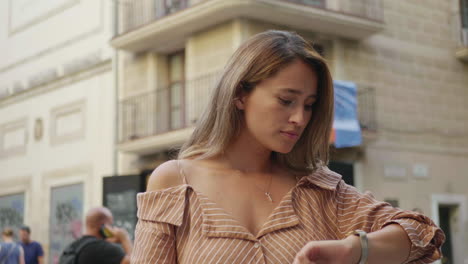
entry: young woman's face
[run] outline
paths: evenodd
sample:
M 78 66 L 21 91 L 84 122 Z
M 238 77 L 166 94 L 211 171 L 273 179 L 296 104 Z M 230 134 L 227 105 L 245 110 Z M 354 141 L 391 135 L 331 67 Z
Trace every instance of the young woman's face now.
M 273 76 L 261 82 L 254 88 L 252 92 L 242 98 L 241 103 L 237 106 L 244 110 L 246 132 L 252 136 L 256 141 L 269 150 L 281 153 L 287 153 L 291 151 L 301 135 L 311 118 L 312 114 L 312 107 L 317 98 L 317 74 L 312 68 L 300 60 L 296 60 Z

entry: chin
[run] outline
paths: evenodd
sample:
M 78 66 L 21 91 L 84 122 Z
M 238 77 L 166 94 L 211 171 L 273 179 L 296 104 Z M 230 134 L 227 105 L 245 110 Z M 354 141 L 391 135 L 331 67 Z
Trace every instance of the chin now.
M 294 145 L 292 146 L 282 146 L 274 148 L 273 151 L 283 154 L 286 154 L 290 153 L 293 149 Z

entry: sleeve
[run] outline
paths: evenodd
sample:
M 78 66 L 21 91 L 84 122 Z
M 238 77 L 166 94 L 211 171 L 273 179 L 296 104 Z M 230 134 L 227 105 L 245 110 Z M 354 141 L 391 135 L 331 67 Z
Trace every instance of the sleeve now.
M 137 199 L 138 205 L 138 221 L 135 232 L 135 238 L 134 247 L 131 258 L 131 264 L 156 263 L 162 263 L 166 264 L 173 263 L 177 263 L 176 242 L 176 230 L 182 223 L 183 216 L 185 205 L 185 193 L 176 193 L 159 191 L 157 192 L 150 192 L 139 194 Z
M 173 229 L 170 224 L 139 219 L 135 232 L 135 240 L 134 247 L 131 258 L 131 264 L 156 263 L 176 263 L 175 236 Z
M 377 231 L 391 224 L 399 224 L 406 232 L 411 242 L 411 251 L 406 263 L 431 263 L 441 258 L 442 256 L 440 248 L 445 239 L 445 235 L 441 229 L 435 225 L 431 219 L 423 215 L 411 211 L 407 211 L 392 207 L 389 203 L 377 201 L 369 191 L 363 194 L 357 191 L 357 189 L 348 185 L 341 181 L 337 188 L 337 218 L 340 234 L 344 237 L 351 231 L 359 229 L 369 232 Z
M 40 243 L 37 243 L 37 256 L 39 257 L 44 256 L 43 248 L 42 247 Z

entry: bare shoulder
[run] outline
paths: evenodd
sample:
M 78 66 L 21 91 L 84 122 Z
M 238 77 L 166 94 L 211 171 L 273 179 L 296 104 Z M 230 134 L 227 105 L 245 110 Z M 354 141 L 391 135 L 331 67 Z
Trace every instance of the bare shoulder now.
M 179 168 L 177 160 L 170 160 L 163 163 L 156 168 L 152 173 L 148 181 L 147 187 L 147 191 L 155 191 L 170 188 L 179 185 L 183 184 L 180 174 Z

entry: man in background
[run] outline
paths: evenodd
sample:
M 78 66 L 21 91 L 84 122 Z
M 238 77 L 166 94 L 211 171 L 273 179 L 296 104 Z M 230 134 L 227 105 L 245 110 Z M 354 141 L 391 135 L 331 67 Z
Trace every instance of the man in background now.
M 113 222 L 113 217 L 111 212 L 108 208 L 102 207 L 98 207 L 90 210 L 86 216 L 86 230 L 83 236 L 71 244 L 65 249 L 60 258 L 59 263 L 98 264 L 126 264 L 130 263 L 130 256 L 133 246 L 128 234 L 124 229 L 112 226 Z
M 27 226 L 22 226 L 19 231 L 20 243 L 24 251 L 24 254 L 25 264 L 43 264 L 44 262 L 44 253 L 42 247 L 38 242 L 31 240 L 31 231 L 29 227 Z

